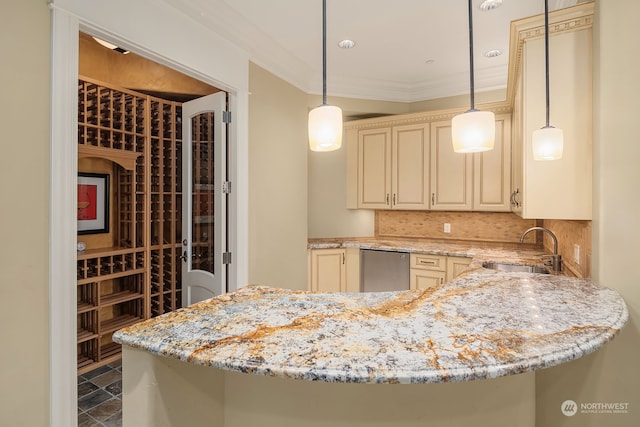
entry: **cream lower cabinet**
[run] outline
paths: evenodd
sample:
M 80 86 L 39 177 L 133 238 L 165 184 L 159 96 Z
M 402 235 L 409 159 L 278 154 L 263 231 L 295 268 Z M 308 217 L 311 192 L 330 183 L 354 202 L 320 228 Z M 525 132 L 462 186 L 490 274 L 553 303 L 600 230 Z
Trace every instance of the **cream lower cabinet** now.
M 359 281 L 359 249 L 355 248 L 339 248 L 337 249 L 313 249 L 308 251 L 308 268 L 309 274 L 308 287 L 311 292 L 359 292 L 360 288 Z
M 410 289 L 424 289 L 446 283 L 452 280 L 464 271 L 471 261 L 471 258 L 464 257 L 420 254 L 411 253 L 410 258 Z
M 410 254 L 410 289 L 423 289 L 443 284 L 446 280 L 447 256 L 419 254 Z
M 417 124 L 362 130 L 358 131 L 357 207 L 369 209 L 389 209 L 422 210 L 429 209 L 428 189 L 429 147 L 429 124 Z
M 533 158 L 532 139 L 533 132 L 545 125 L 545 98 L 544 39 L 538 36 L 545 22 L 542 16 L 513 23 L 512 33 L 516 31 L 518 43 L 512 47 L 511 56 L 521 58 L 509 75 L 514 74 L 517 85 L 513 90 L 513 138 L 512 211 L 524 218 L 580 220 L 592 220 L 592 39 L 593 3 L 587 3 L 553 14 L 550 18 L 550 125 L 563 130 L 564 138 L 562 159 L 542 162 Z
M 497 114 L 496 119 L 496 128 L 494 149 L 483 153 L 468 154 L 454 153 L 452 145 L 451 120 L 431 123 L 431 210 L 470 211 L 510 211 L 511 173 L 511 121 L 510 114 Z
M 447 256 L 447 272 L 446 281 L 448 282 L 454 279 L 467 269 L 472 259 L 467 257 L 451 256 Z

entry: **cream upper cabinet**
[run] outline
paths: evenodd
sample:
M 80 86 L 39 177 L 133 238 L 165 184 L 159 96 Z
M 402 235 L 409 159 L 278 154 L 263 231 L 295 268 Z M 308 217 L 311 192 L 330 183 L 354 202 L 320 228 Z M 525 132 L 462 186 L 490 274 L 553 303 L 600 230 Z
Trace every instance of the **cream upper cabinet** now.
M 537 161 L 533 159 L 532 144 L 532 135 L 535 130 L 545 125 L 545 94 L 544 39 L 538 36 L 545 21 L 542 16 L 514 22 L 512 26 L 512 39 L 520 41 L 512 47 L 511 57 L 519 59 L 510 71 L 514 81 L 509 81 L 514 90 L 511 95 L 513 102 L 513 211 L 524 218 L 590 220 L 592 215 L 592 38 L 593 4 L 589 3 L 560 11 L 550 16 L 550 124 L 564 131 L 564 147 L 562 159 L 550 161 Z
M 429 209 L 428 194 L 429 139 L 428 125 L 408 125 L 399 127 L 362 130 L 358 132 L 358 189 L 357 193 L 358 201 L 357 207 L 368 209 Z
M 451 121 L 445 121 L 432 123 L 431 128 L 432 145 L 431 152 L 431 193 L 433 210 L 465 210 L 498 212 L 511 210 L 510 202 L 511 184 L 511 121 L 510 114 L 497 114 L 495 125 L 495 141 L 493 150 L 480 153 L 468 154 L 455 153 L 452 146 L 451 135 Z
M 358 207 L 372 209 L 386 209 L 390 207 L 391 197 L 391 128 L 385 128 L 358 131 Z
M 431 124 L 431 210 L 471 210 L 473 202 L 472 196 L 473 188 L 473 155 L 456 153 L 453 151 L 451 131 L 451 120 L 447 121 L 435 122 Z
M 510 197 L 511 185 L 511 114 L 500 114 L 496 116 L 495 129 L 495 140 L 493 150 L 473 154 L 474 167 L 473 172 L 473 211 L 507 212 L 511 211 Z
M 496 113 L 496 142 L 494 151 L 481 154 L 460 154 L 453 151 L 451 137 L 451 118 L 463 110 L 459 109 L 434 111 L 365 120 L 347 123 L 345 129 L 347 168 L 347 209 L 377 209 L 479 211 L 510 211 L 509 196 L 511 192 L 511 109 L 505 103 L 492 105 L 486 108 Z
M 393 209 L 418 210 L 428 210 L 429 206 L 429 126 L 422 124 L 392 127 L 392 189 L 391 204 Z

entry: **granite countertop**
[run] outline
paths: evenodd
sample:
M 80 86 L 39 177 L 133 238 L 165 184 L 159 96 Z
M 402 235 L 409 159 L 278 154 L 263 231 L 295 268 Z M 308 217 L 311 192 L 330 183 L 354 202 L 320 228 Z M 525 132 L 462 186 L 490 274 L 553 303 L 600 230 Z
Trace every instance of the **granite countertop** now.
M 412 239 L 382 239 L 366 238 L 360 238 L 310 239 L 308 243 L 308 249 L 355 248 L 428 254 L 435 255 L 467 257 L 472 259 L 468 272 L 482 267 L 482 263 L 486 261 L 503 262 L 511 264 L 528 265 L 547 267 L 548 273 L 554 275 L 565 275 L 565 272 L 555 272 L 549 267 L 551 255 L 530 244 L 513 244 L 480 242 L 472 243 L 458 243 L 423 241 Z
M 590 280 L 528 273 L 508 273 L 473 267 L 469 272 L 444 285 L 424 290 L 351 294 L 323 294 L 256 286 L 250 286 L 137 324 L 116 332 L 113 339 L 119 343 L 183 361 L 232 371 L 316 381 L 370 383 L 419 383 L 461 381 L 510 375 L 557 365 L 583 356 L 598 349 L 614 337 L 627 321 L 628 313 L 624 301 L 616 291 L 593 284 Z

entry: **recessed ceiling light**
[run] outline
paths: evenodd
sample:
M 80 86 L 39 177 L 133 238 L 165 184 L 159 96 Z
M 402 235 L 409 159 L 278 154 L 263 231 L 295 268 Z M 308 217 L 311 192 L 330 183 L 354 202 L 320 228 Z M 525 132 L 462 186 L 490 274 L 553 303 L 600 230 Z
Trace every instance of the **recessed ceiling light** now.
M 343 49 L 350 49 L 354 47 L 355 46 L 355 42 L 351 40 L 347 39 L 340 41 L 338 44 L 339 47 Z
M 494 50 L 490 50 L 484 53 L 485 57 L 491 58 L 499 56 L 503 53 L 502 50 L 498 49 L 492 49 Z
M 502 0 L 483 0 L 479 6 L 480 10 L 485 11 L 489 11 L 497 8 L 501 6 L 502 4 Z
M 118 52 L 123 54 L 127 54 L 130 52 L 113 44 L 103 40 L 96 37 L 92 38 L 101 45 L 107 48 Z

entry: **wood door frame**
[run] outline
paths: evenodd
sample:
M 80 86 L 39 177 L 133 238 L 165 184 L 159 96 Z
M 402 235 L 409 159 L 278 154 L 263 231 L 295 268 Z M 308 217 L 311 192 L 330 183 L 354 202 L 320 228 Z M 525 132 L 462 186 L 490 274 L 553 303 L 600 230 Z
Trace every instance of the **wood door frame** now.
M 79 30 L 121 43 L 150 59 L 229 92 L 236 114 L 230 130 L 234 191 L 231 196 L 232 212 L 235 220 L 231 231 L 235 266 L 230 270 L 231 290 L 247 282 L 248 274 L 248 55 L 200 26 L 184 26 L 179 31 L 190 32 L 194 40 L 200 40 L 205 32 L 208 49 L 213 54 L 218 50 L 223 63 L 198 63 L 198 58 L 180 53 L 180 46 L 168 46 L 164 56 L 152 48 L 142 47 L 153 45 L 152 38 L 163 39 L 152 32 L 132 32 L 125 21 L 138 19 L 135 13 L 127 14 L 122 11 L 132 7 L 121 1 L 109 5 L 108 12 L 90 2 L 75 3 L 62 0 L 52 2 L 51 39 L 50 205 L 49 266 L 49 425 L 55 427 L 77 426 L 77 411 L 76 288 L 68 285 L 76 282 L 76 241 L 77 225 L 75 219 L 77 164 L 77 110 L 78 42 Z M 175 18 L 175 11 L 164 10 L 154 11 L 159 19 L 169 21 Z M 141 8 L 133 12 L 148 13 L 149 9 Z M 218 80 L 214 75 L 222 75 L 226 81 Z

